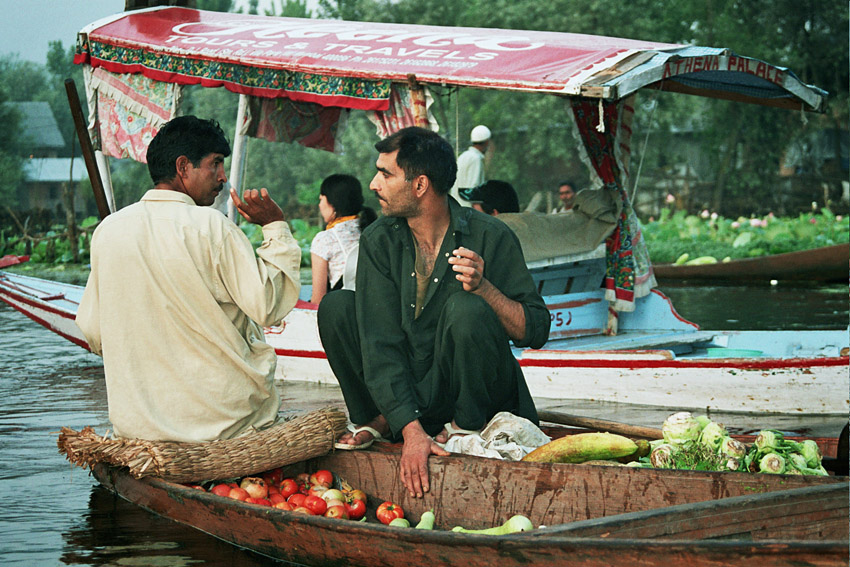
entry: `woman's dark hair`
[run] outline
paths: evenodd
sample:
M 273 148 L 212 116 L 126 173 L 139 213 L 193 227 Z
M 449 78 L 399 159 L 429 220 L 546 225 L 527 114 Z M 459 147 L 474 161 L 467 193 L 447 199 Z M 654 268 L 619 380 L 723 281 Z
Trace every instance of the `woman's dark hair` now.
M 359 224 L 361 231 L 376 219 L 376 213 L 372 208 L 363 206 L 364 201 L 361 184 L 355 177 L 345 174 L 334 174 L 324 179 L 320 187 L 320 194 L 325 196 L 328 202 L 334 209 L 339 217 L 359 215 Z
M 408 127 L 400 130 L 375 144 L 375 148 L 381 153 L 391 153 L 397 150 L 396 163 L 405 173 L 406 180 L 410 181 L 421 174 L 429 178 L 437 193 L 441 195 L 446 195 L 456 180 L 457 164 L 451 145 L 435 132 L 419 127 Z
M 191 115 L 173 118 L 161 128 L 149 145 L 146 155 L 148 169 L 154 184 L 174 179 L 176 175 L 176 160 L 182 155 L 186 156 L 194 166 L 198 167 L 202 159 L 212 153 L 219 153 L 225 156 L 230 155 L 231 149 L 223 131 L 215 120 L 204 120 Z

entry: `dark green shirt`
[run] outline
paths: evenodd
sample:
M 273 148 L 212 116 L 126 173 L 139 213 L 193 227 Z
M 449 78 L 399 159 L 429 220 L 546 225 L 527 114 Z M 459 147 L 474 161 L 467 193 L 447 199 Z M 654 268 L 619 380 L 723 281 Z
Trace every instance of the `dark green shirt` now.
M 507 297 L 522 304 L 525 315 L 525 336 L 514 344 L 519 347 L 541 348 L 548 339 L 550 324 L 549 313 L 526 267 L 518 239 L 507 226 L 496 218 L 459 205 L 449 198 L 451 221 L 431 275 L 423 309 L 419 317 L 415 317 L 416 298 L 415 243 L 405 218 L 382 217 L 370 225 L 361 236 L 356 282 L 356 308 L 363 359 L 364 379 L 377 406 L 395 432 L 419 417 L 420 413 L 413 387 L 413 381 L 421 379 L 432 366 L 437 325 L 442 308 L 451 294 L 466 293 L 448 262 L 452 251 L 461 246 L 477 252 L 484 260 L 484 276 Z

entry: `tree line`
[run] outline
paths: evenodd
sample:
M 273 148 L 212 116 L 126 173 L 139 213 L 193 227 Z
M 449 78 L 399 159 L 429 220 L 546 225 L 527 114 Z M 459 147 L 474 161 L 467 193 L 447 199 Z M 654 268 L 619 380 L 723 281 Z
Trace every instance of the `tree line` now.
M 637 203 L 648 203 L 643 216 L 652 214 L 651 204 L 672 193 L 681 207 L 693 211 L 709 209 L 725 216 L 757 214 L 795 214 L 814 201 L 832 200 L 832 210 L 840 210 L 841 181 L 847 178 L 843 163 L 813 163 L 800 168 L 793 184 L 777 175 L 792 140 L 807 140 L 823 130 L 848 131 L 848 5 L 837 0 L 636 0 L 626 3 L 616 0 L 469 0 L 461 3 L 444 0 L 320 0 L 317 12 L 311 13 L 304 0 L 279 0 L 268 15 L 580 33 L 725 48 L 792 69 L 804 81 L 830 92 L 828 110 L 822 114 L 808 114 L 726 101 L 655 92 L 638 95 L 632 143 L 632 171 L 641 171 Z M 566 101 L 556 96 L 433 87 L 434 111 L 442 133 L 460 152 L 465 149 L 472 126 L 485 123 L 493 131 L 496 149 L 488 164 L 488 178 L 508 180 L 517 188 L 523 206 L 539 191 L 553 194 L 559 181 L 568 177 L 582 188 L 590 178 L 575 149 Z M 267 187 L 289 216 L 317 222 L 318 185 L 325 176 L 338 172 L 352 173 L 366 186 L 374 173 L 376 130 L 361 112 L 353 112 L 342 138 L 343 152 L 338 155 L 293 145 L 249 139 L 245 181 L 248 187 Z M 0 57 L 0 101 L 43 100 L 50 104 L 68 146 L 65 155 L 71 155 L 74 132 L 62 81 L 74 77 L 84 101 L 80 68 L 72 64 L 72 49 L 53 41 L 46 66 L 33 65 L 14 56 Z M 0 139 L 0 198 L 14 209 L 16 189 L 23 181 L 23 136 L 15 113 L 0 107 L 0 124 L 6 135 Z M 238 96 L 225 90 L 186 87 L 183 112 L 217 119 L 232 137 Z M 124 160 L 110 160 L 118 207 L 135 202 L 151 184 L 144 165 Z M 198 8 L 232 12 L 233 0 L 196 0 Z M 697 154 L 703 170 L 692 171 L 681 165 L 693 162 Z M 257 1 L 250 1 L 247 11 L 257 13 Z M 76 190 L 88 195 L 91 187 L 85 184 Z

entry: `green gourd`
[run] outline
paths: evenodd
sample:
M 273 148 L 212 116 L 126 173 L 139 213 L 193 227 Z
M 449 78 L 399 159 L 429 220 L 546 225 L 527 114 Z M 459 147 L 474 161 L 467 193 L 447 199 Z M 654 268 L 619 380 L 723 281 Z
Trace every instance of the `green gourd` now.
M 504 535 L 533 530 L 534 528 L 531 522 L 527 517 L 520 515 L 514 515 L 501 526 L 480 530 L 469 530 L 459 526 L 453 528 L 452 532 L 491 535 Z
M 435 522 L 435 515 L 432 509 L 423 513 L 420 519 L 420 521 L 415 527 L 415 529 L 421 529 L 432 530 Z

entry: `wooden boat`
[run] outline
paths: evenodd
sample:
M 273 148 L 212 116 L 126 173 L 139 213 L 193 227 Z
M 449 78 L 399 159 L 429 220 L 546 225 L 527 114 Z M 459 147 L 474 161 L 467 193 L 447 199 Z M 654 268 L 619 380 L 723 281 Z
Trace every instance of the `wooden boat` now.
M 737 259 L 713 264 L 695 265 L 654 264 L 654 273 L 659 280 L 681 280 L 714 282 L 764 282 L 772 280 L 795 280 L 800 281 L 847 282 L 850 265 L 850 244 L 846 243 L 821 248 L 747 259 Z
M 546 297 L 552 320 L 551 340 L 542 350 L 514 349 L 534 398 L 586 399 L 703 410 L 846 415 L 850 409 L 848 398 L 848 334 L 843 331 L 700 331 L 697 326 L 680 318 L 666 297 L 655 291 L 640 301 L 635 312 L 622 314 L 618 336 L 565 336 L 559 321 L 585 326 L 605 319 L 607 308 L 601 292 L 588 292 Z M 74 321 L 83 287 L 0 271 L 0 299 L 52 331 L 86 349 L 88 344 Z M 336 384 L 319 339 L 314 305 L 301 301 L 279 327 L 266 328 L 265 336 L 278 355 L 277 378 Z
M 368 494 L 367 523 L 310 516 L 238 502 L 189 487 L 152 478 L 136 480 L 125 471 L 98 463 L 93 472 L 99 482 L 122 497 L 150 511 L 264 555 L 305 565 L 420 566 L 603 566 L 629 563 L 664 567 L 739 564 L 744 561 L 761 566 L 846 566 L 848 559 L 848 479 L 844 477 L 815 477 L 643 469 L 625 467 L 507 462 L 468 456 L 431 457 L 430 464 L 432 490 L 422 499 L 410 499 L 398 478 L 399 446 L 382 444 L 365 451 L 340 451 L 286 468 L 286 476 L 327 468 Z M 397 502 L 415 523 L 426 509 L 434 509 L 437 519 L 434 531 L 387 527 L 375 522 L 374 508 L 385 499 Z M 528 533 L 500 536 L 453 533 L 451 527 L 458 525 L 474 529 L 499 525 L 516 513 L 527 516 L 535 526 L 547 526 Z

